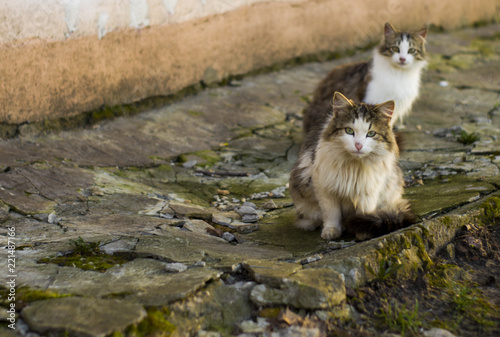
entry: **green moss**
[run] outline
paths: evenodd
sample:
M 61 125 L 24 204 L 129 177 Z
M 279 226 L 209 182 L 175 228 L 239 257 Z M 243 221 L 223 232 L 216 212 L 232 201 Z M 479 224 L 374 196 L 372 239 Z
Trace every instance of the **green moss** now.
M 265 308 L 259 311 L 259 317 L 274 319 L 278 318 L 279 315 L 281 311 L 281 308 L 277 307 L 273 308 Z
M 453 315 L 453 319 L 449 321 L 433 321 L 432 326 L 446 326 L 456 330 L 462 325 L 467 325 L 467 320 L 473 321 L 485 330 L 496 325 L 500 318 L 500 312 L 499 308 L 493 305 L 486 300 L 480 290 L 477 289 L 477 284 L 470 281 L 467 272 L 455 265 L 449 264 L 438 263 L 427 273 L 426 277 L 431 287 L 442 290 L 442 300 L 451 305 L 449 310 Z
M 195 116 L 200 116 L 205 114 L 202 112 L 191 110 L 189 110 L 188 113 L 189 115 L 197 117 Z
M 495 55 L 495 51 L 493 47 L 492 49 L 491 43 L 487 43 L 480 40 L 475 40 L 471 42 L 471 47 L 477 50 L 481 53 L 481 55 L 485 57 L 489 57 Z
M 203 159 L 204 161 L 202 164 L 206 166 L 211 166 L 221 161 L 222 159 L 215 151 L 209 150 L 202 150 L 204 151 L 199 151 L 192 153 L 192 154 L 197 156 Z
M 450 227 L 452 223 L 452 221 L 450 217 L 449 216 L 445 216 L 440 219 L 441 223 L 447 227 L 447 228 L 451 228 Z
M 491 197 L 484 202 L 480 205 L 481 213 L 479 219 L 481 223 L 488 225 L 496 224 L 500 222 L 500 197 Z
M 382 302 L 382 306 L 376 314 L 376 316 L 379 320 L 379 325 L 384 328 L 388 328 L 390 331 L 399 333 L 403 336 L 419 336 L 419 329 L 425 325 L 422 321 L 418 312 L 418 302 L 416 299 L 412 310 L 405 305 L 400 305 L 397 303 L 390 303 L 386 300 Z
M 85 270 L 90 270 L 103 272 L 112 267 L 118 265 L 128 262 L 129 260 L 123 257 L 105 254 L 101 252 L 99 248 L 100 242 L 85 242 L 80 236 L 78 239 L 70 240 L 70 244 L 74 250 L 70 254 L 59 256 L 44 258 L 37 261 L 39 263 L 52 263 L 61 266 L 66 266 L 73 267 Z
M 168 321 L 169 315 L 170 317 L 170 312 L 168 308 L 162 307 L 164 308 L 151 308 L 147 309 L 147 315 L 140 323 L 132 325 L 127 329 L 125 333 L 127 337 L 148 337 L 152 336 L 157 337 L 167 337 L 172 335 L 176 328 L 175 325 Z
M 70 239 L 69 242 L 70 245 L 73 249 L 73 253 L 79 255 L 97 255 L 100 253 L 99 248 L 100 242 L 85 242 L 80 236 L 76 239 Z
M 75 255 L 71 254 L 70 255 L 54 257 L 44 258 L 37 261 L 39 263 L 49 263 L 56 264 L 60 266 L 66 266 L 78 268 L 84 270 L 89 270 L 103 272 L 112 267 L 123 264 L 129 261 L 129 260 L 122 257 L 111 255 L 101 254 L 94 256 L 82 256 L 78 254 Z
M 21 286 L 16 289 L 15 298 L 16 308 L 20 309 L 27 305 L 36 301 L 54 298 L 72 296 L 67 294 L 60 294 L 56 292 L 51 290 L 47 290 L 31 288 L 26 286 Z M 6 307 L 10 304 L 7 302 L 9 295 L 9 289 L 0 286 L 0 306 L 4 306 Z
M 457 141 L 465 145 L 469 145 L 479 140 L 480 138 L 479 134 L 475 133 L 468 133 L 467 131 L 463 130 L 462 130 L 457 138 Z
M 178 162 L 176 163 L 182 164 L 188 161 L 188 158 L 186 154 L 182 154 L 178 156 L 176 161 Z

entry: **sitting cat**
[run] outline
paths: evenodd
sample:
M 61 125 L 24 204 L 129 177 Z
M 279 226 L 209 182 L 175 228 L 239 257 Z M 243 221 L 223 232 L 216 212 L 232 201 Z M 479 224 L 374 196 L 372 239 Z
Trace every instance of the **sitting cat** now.
M 414 101 L 418 97 L 422 69 L 426 66 L 426 59 L 425 40 L 427 32 L 426 28 L 416 32 L 399 32 L 387 22 L 384 29 L 384 38 L 382 44 L 374 51 L 373 58 L 368 61 L 343 65 L 333 69 L 316 89 L 313 100 L 306 110 L 303 123 L 306 135 L 315 123 L 321 125 L 331 111 L 331 98 L 334 92 L 338 91 L 357 102 L 363 102 L 371 104 L 378 104 L 390 100 L 394 100 L 396 105 L 391 124 L 398 120 L 402 123 L 403 117 L 408 114 Z
M 377 105 L 353 102 L 336 91 L 333 100 L 333 111 L 321 127 L 314 128 L 308 133 L 300 150 L 299 157 L 290 175 L 290 192 L 296 208 L 296 226 L 303 229 L 312 230 L 323 224 L 322 239 L 334 239 L 340 237 L 345 226 L 349 232 L 355 233 L 357 241 L 387 233 L 396 229 L 411 225 L 413 218 L 408 202 L 402 199 L 403 187 L 403 175 L 398 163 L 399 150 L 390 123 L 395 106 L 394 100 Z

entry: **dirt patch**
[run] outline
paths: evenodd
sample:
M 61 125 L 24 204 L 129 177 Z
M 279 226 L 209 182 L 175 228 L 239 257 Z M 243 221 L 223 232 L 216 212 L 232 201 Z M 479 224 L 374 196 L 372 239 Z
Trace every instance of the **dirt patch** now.
M 487 217 L 487 206 L 492 202 L 483 204 L 482 214 L 474 222 L 464 226 L 453 242 L 440 252 L 430 265 L 423 269 L 418 267 L 409 280 L 400 280 L 393 276 L 397 273 L 380 273 L 376 279 L 356 291 L 349 289 L 347 303 L 354 307 L 359 314 L 358 319 L 344 320 L 330 320 L 328 328 L 332 336 L 378 336 L 383 332 L 399 333 L 404 336 L 420 336 L 424 330 L 435 328 L 445 329 L 459 336 L 500 336 L 500 222 L 496 216 Z

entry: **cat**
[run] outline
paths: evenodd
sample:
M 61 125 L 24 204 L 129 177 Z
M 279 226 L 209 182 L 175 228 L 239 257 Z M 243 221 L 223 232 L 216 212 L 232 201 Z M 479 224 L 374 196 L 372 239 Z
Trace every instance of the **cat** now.
M 428 29 L 424 28 L 416 32 L 399 32 L 390 23 L 386 23 L 384 29 L 384 38 L 379 47 L 374 50 L 373 57 L 369 61 L 347 64 L 334 68 L 318 86 L 315 91 L 312 103 L 306 109 L 303 122 L 304 131 L 306 135 L 315 123 L 322 125 L 331 110 L 331 98 L 334 92 L 338 91 L 357 102 L 377 104 L 390 100 L 396 101 L 396 107 L 391 122 L 392 126 L 398 119 L 402 128 L 403 119 L 410 111 L 411 107 L 419 92 L 421 74 L 427 63 L 425 46 Z
M 315 127 L 308 133 L 301 147 L 298 158 L 291 172 L 289 184 L 290 192 L 296 208 L 296 226 L 306 230 L 312 230 L 323 224 L 321 237 L 328 240 L 340 237 L 344 227 L 351 233 L 356 234 L 356 240 L 363 240 L 384 234 L 411 224 L 414 218 L 408 202 L 402 198 L 404 185 L 403 174 L 399 166 L 399 151 L 391 125 L 391 121 L 395 106 L 394 100 L 376 105 L 356 103 L 338 92 L 334 92 L 332 112 L 321 127 Z

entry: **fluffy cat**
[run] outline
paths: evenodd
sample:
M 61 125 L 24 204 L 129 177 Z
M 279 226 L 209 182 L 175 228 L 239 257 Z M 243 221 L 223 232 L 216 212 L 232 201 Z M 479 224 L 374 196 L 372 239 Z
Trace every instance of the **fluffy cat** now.
M 398 161 L 399 152 L 390 122 L 395 106 L 394 100 L 377 105 L 357 103 L 336 92 L 333 99 L 332 112 L 321 127 L 314 128 L 306 137 L 290 176 L 290 190 L 296 209 L 296 226 L 303 229 L 312 230 L 323 224 L 322 239 L 334 239 L 340 237 L 344 228 L 355 234 L 357 240 L 364 240 L 374 236 L 378 236 L 409 225 L 413 222 L 413 216 L 407 201 L 402 199 L 404 180 Z
M 306 134 L 316 124 L 322 125 L 331 110 L 331 98 L 334 92 L 338 91 L 357 102 L 362 102 L 372 104 L 378 104 L 390 100 L 395 100 L 396 106 L 390 125 L 399 119 L 401 126 L 403 119 L 410 111 L 412 104 L 417 97 L 419 92 L 421 72 L 427 64 L 426 59 L 425 40 L 427 33 L 426 27 L 418 32 L 398 32 L 391 24 L 386 23 L 384 29 L 384 38 L 380 46 L 374 51 L 373 58 L 368 61 L 343 65 L 333 69 L 316 89 L 313 100 L 306 110 L 304 117 L 304 130 Z

